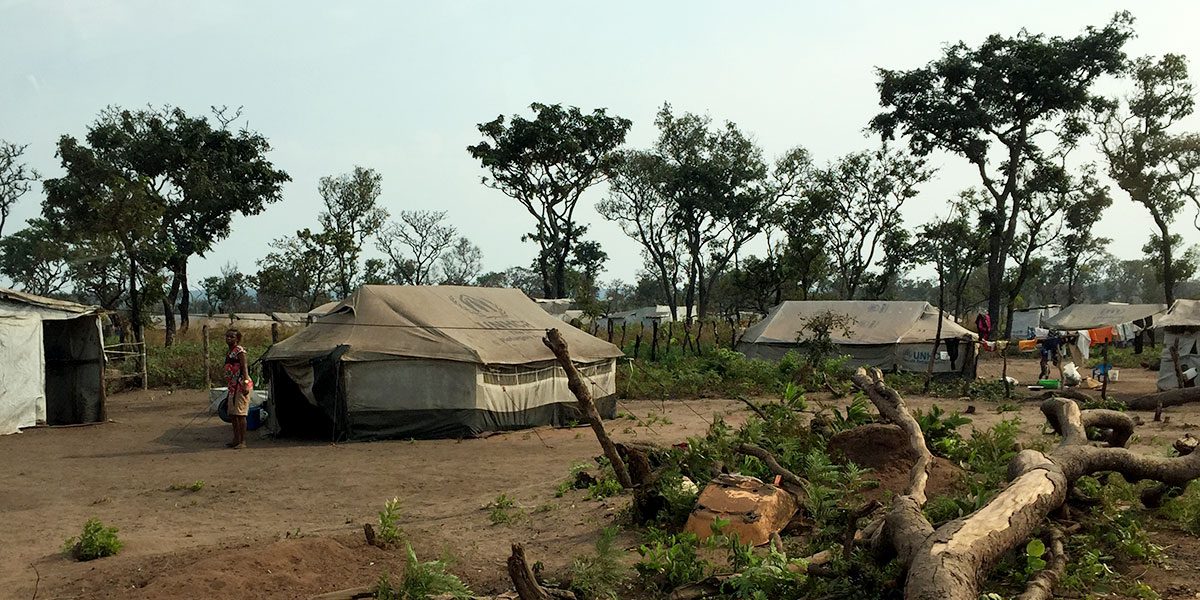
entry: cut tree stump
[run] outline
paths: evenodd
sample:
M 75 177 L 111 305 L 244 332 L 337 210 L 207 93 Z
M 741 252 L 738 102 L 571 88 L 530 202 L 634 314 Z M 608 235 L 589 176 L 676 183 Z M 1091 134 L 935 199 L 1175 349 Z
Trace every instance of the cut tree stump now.
M 509 575 L 521 600 L 576 600 L 575 594 L 569 591 L 543 587 L 538 583 L 534 574 L 527 561 L 522 543 L 515 543 L 511 545 L 512 553 L 507 562 L 507 567 Z

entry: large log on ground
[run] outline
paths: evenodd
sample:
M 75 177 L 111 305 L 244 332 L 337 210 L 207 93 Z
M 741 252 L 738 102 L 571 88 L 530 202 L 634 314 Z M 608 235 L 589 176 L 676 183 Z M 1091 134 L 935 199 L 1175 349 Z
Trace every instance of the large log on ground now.
M 1193 402 L 1200 401 L 1200 387 L 1175 389 L 1137 397 L 1126 402 L 1126 409 L 1139 411 L 1156 410 L 1159 406 L 1166 407 L 1175 406 Z

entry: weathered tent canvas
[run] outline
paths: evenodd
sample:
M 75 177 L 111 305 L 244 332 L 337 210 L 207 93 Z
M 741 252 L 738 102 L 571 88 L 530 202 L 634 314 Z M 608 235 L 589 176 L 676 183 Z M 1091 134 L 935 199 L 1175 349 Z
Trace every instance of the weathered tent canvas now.
M 262 360 L 270 378 L 270 426 L 282 433 L 321 433 L 338 438 L 363 439 L 390 437 L 454 437 L 547 424 L 564 424 L 579 417 L 563 372 L 541 340 L 547 328 L 560 328 L 573 358 L 587 378 L 603 415 L 612 416 L 615 411 L 615 359 L 623 353 L 613 345 L 565 325 L 515 289 L 448 286 L 364 286 L 306 329 L 272 347 Z
M 805 323 L 814 316 L 825 311 L 847 315 L 852 319 L 849 335 L 834 330 L 832 340 L 849 358 L 849 367 L 871 366 L 886 370 L 924 371 L 933 351 L 933 341 L 937 335 L 938 310 L 927 302 L 875 301 L 786 301 L 775 307 L 763 320 L 746 330 L 736 347 L 748 357 L 778 360 L 789 351 L 800 348 L 806 339 Z M 934 362 L 934 372 L 959 372 L 969 361 L 976 335 L 948 319 L 943 319 L 939 355 Z
M 1163 329 L 1163 350 L 1157 380 L 1158 390 L 1177 389 L 1179 381 L 1169 348 L 1178 347 L 1180 372 L 1192 369 L 1200 370 L 1200 300 L 1180 299 L 1174 302 L 1166 314 L 1157 319 L 1156 326 Z
M 42 423 L 51 425 L 74 424 L 99 421 L 105 419 L 103 378 L 104 364 L 103 341 L 98 308 L 0 288 L 0 434 L 7 434 Z
M 1075 331 L 1110 326 L 1116 326 L 1146 319 L 1152 319 L 1167 309 L 1166 304 L 1125 304 L 1111 303 L 1109 304 L 1072 304 L 1044 322 L 1046 327 L 1061 330 Z

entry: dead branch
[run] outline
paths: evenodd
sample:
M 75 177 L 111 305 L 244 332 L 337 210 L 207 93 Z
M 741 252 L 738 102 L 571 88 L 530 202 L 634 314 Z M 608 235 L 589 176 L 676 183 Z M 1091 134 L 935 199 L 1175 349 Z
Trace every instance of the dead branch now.
M 747 443 L 744 443 L 735 448 L 735 452 L 755 457 L 764 463 L 772 473 L 780 476 L 782 481 L 787 483 L 797 488 L 803 488 L 804 480 L 791 471 L 781 465 L 773 455 L 768 451 L 756 445 Z
M 1160 407 L 1167 407 L 1180 405 L 1192 402 L 1200 401 L 1200 387 L 1175 389 L 1142 396 L 1128 400 L 1126 404 L 1126 409 L 1142 411 L 1155 410 Z
M 534 574 L 527 561 L 522 544 L 515 543 L 511 545 L 512 553 L 507 562 L 508 573 L 521 600 L 576 600 L 575 595 L 569 591 L 543 587 L 538 583 Z
M 744 403 L 760 417 L 764 420 L 768 420 L 767 415 L 762 411 L 763 410 L 747 398 L 740 395 L 735 398 Z
M 884 418 L 901 428 L 908 437 L 916 459 L 910 471 L 910 481 L 904 495 L 911 496 L 920 506 L 926 502 L 925 490 L 934 459 L 925 444 L 924 437 L 919 425 L 908 411 L 904 402 L 897 392 L 886 386 L 882 374 L 878 369 L 874 369 L 869 373 L 861 368 L 851 377 L 855 385 L 865 392 Z
M 576 397 L 582 413 L 588 421 L 613 468 L 618 481 L 626 490 L 634 487 L 624 462 L 611 439 L 606 432 L 601 416 L 596 408 L 590 392 L 570 357 L 567 343 L 558 330 L 553 328 L 547 330 L 543 342 L 554 354 L 567 376 L 569 389 Z

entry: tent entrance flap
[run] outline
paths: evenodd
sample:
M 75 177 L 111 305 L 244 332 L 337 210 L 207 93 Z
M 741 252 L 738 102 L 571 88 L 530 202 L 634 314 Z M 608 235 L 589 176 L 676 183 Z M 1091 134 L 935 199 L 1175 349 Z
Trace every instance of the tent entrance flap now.
M 264 368 L 268 370 L 270 385 L 268 416 L 270 429 L 282 436 L 317 439 L 338 440 L 343 438 L 347 428 L 347 422 L 342 380 L 342 365 L 341 358 L 348 347 L 339 346 L 331 354 L 304 362 L 264 362 Z
M 42 326 L 45 357 L 45 380 L 46 424 L 57 425 L 103 421 L 105 417 L 103 399 L 103 357 L 100 353 L 99 329 L 94 316 L 86 316 L 68 320 L 44 321 Z

